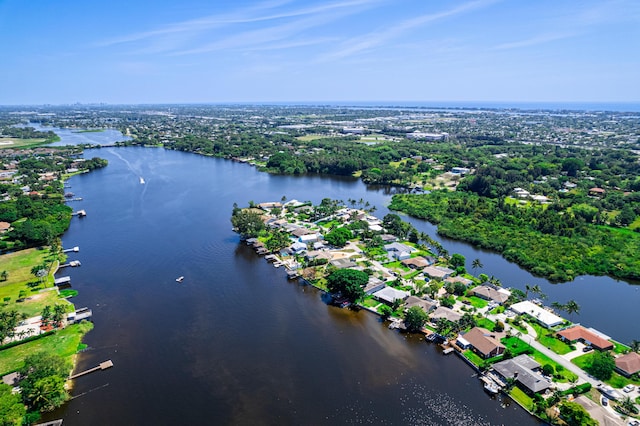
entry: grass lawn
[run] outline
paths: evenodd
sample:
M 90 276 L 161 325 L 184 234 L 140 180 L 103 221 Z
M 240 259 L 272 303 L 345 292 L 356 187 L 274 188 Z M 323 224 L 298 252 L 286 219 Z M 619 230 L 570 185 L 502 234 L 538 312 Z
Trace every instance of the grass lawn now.
M 614 348 L 613 351 L 617 354 L 623 354 L 628 352 L 632 349 L 630 347 L 619 342 L 613 340 L 609 340 L 614 344 Z
M 492 331 L 495 324 L 494 322 L 484 317 L 478 320 L 477 321 L 477 326 L 484 328 L 490 331 Z
M 483 359 L 470 349 L 463 351 L 463 355 L 470 361 L 475 365 L 478 367 L 482 366 L 485 362 Z
M 372 297 L 367 297 L 362 301 L 362 305 L 366 307 L 373 308 L 374 308 L 380 304 L 382 302 L 380 302 L 376 300 Z
M 52 274 L 43 279 L 42 283 L 30 273 L 34 265 L 42 264 L 46 260 L 51 260 L 51 253 L 46 249 L 31 248 L 0 256 L 0 272 L 5 270 L 9 273 L 7 281 L 0 283 L 0 300 L 9 299 L 3 306 L 4 310 L 14 309 L 19 312 L 32 316 L 39 314 L 45 305 L 68 304 L 70 310 L 72 305 L 68 302 L 60 299 L 56 291 L 41 291 L 43 287 L 52 288 L 54 280 Z M 25 293 L 23 301 L 18 302 L 21 290 Z
M 515 385 L 509 393 L 510 397 L 512 398 L 526 408 L 527 410 L 532 411 L 534 406 L 533 399 L 526 394 L 526 393 L 516 386 Z
M 608 384 L 614 388 L 621 388 L 629 384 L 640 385 L 640 381 L 636 380 L 628 379 L 614 371 L 611 378 L 604 382 Z M 578 366 L 583 370 L 589 365 L 590 365 L 593 354 L 592 352 L 580 356 L 571 360 L 571 362 Z
M 566 343 L 553 336 L 553 331 L 551 331 L 534 322 L 529 322 L 536 332 L 537 336 L 537 340 L 546 347 L 558 354 L 563 355 L 568 353 L 572 351 L 571 347 Z
M 20 369 L 24 364 L 24 358 L 28 355 L 35 353 L 39 351 L 43 351 L 65 357 L 70 357 L 76 353 L 81 342 L 82 337 L 93 328 L 92 322 L 84 322 L 72 325 L 51 335 L 38 340 L 32 341 L 0 351 L 0 374 L 5 374 Z
M 474 307 L 478 309 L 484 308 L 488 305 L 488 301 L 487 301 L 476 296 L 472 296 L 464 297 L 466 296 L 461 296 L 457 298 L 462 302 L 467 301 Z
M 516 356 L 526 352 L 532 349 L 529 344 L 525 342 L 517 337 L 512 336 L 510 337 L 506 337 L 501 339 L 501 343 L 505 344 L 505 347 L 509 349 L 514 356 Z
M 0 149 L 7 148 L 16 148 L 18 147 L 23 148 L 27 147 L 40 145 L 46 142 L 46 139 L 42 138 L 27 139 L 23 139 L 10 137 L 0 137 Z

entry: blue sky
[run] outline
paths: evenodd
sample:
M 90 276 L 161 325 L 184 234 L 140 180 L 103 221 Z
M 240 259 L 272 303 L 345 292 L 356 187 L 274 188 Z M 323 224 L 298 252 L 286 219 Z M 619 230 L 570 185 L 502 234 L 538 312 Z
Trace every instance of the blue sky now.
M 403 101 L 640 102 L 640 0 L 482 0 L 460 1 L 428 0 L 355 0 L 303 1 L 299 0 L 233 1 L 190 0 L 174 1 L 0 0 L 0 104 L 125 103 Z

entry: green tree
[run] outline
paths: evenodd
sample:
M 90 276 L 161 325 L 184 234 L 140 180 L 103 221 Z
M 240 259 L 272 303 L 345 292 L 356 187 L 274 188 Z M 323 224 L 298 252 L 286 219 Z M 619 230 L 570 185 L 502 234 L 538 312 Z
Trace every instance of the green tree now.
M 382 317 L 382 319 L 386 320 L 387 319 L 393 314 L 393 309 L 387 305 L 382 305 L 379 309 L 379 311 Z
M 580 308 L 579 304 L 574 300 L 569 300 L 564 306 L 564 310 L 572 317 L 574 313 L 579 315 Z
M 351 269 L 340 269 L 330 274 L 327 278 L 327 287 L 330 292 L 335 293 L 339 293 L 353 303 L 361 299 L 364 295 L 364 287 L 367 283 L 369 279 L 369 275 L 362 271 Z
M 4 270 L 0 273 L 0 279 L 3 281 L 7 281 L 9 276 L 9 275 L 8 271 Z
M 348 229 L 344 227 L 334 229 L 330 232 L 325 235 L 325 241 L 332 245 L 336 247 L 344 247 L 347 242 L 353 237 L 352 232 Z
M 47 410 L 52 409 L 60 405 L 66 398 L 67 393 L 64 387 L 65 380 L 69 373 L 71 368 L 69 362 L 62 357 L 44 352 L 39 352 L 25 357 L 25 364 L 20 371 L 21 376 L 25 378 L 20 382 L 23 402 L 28 406 L 37 410 Z
M 598 422 L 591 418 L 588 412 L 579 404 L 574 402 L 568 401 L 563 401 L 559 406 L 560 415 L 562 419 L 566 422 L 568 426 L 597 426 Z
M 291 244 L 291 240 L 288 233 L 282 230 L 277 230 L 277 231 L 270 233 L 269 237 L 265 240 L 265 247 L 271 252 L 275 252 L 280 250 L 286 247 Z
M 407 310 L 404 321 L 405 326 L 406 326 L 408 331 L 413 332 L 418 332 L 423 327 L 427 320 L 428 316 L 422 308 L 418 306 L 413 306 Z
M 245 209 L 239 211 L 231 217 L 231 221 L 234 228 L 243 238 L 248 238 L 257 237 L 261 231 L 266 228 L 262 219 L 262 214 L 249 209 Z
M 607 380 L 611 378 L 613 374 L 615 367 L 615 361 L 613 357 L 609 352 L 605 352 L 595 351 L 592 355 L 589 365 L 584 368 L 590 374 L 600 380 Z
M 17 393 L 13 394 L 11 387 L 1 382 L 0 387 L 0 425 L 6 426 L 13 425 L 17 426 L 22 425 L 22 421 L 26 411 L 25 407 L 21 400 L 21 396 Z
M 456 253 L 454 253 L 451 257 L 449 264 L 450 262 L 450 264 L 453 268 L 464 267 L 465 265 L 466 260 L 464 256 L 460 254 Z

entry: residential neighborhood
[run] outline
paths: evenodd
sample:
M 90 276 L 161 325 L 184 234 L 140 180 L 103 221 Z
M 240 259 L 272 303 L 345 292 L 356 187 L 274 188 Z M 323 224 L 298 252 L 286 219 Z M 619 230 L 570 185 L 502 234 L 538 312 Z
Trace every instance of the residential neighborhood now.
M 627 346 L 592 328 L 566 320 L 556 311 L 567 307 L 557 306 L 555 310 L 541 303 L 544 296 L 537 288 L 531 292 L 533 297 L 517 289 L 510 289 L 483 273 L 471 274 L 465 268 L 465 259 L 460 255 L 438 252 L 427 235 L 412 234 L 411 225 L 402 225 L 397 216 L 390 214 L 379 220 L 363 207 L 347 207 L 339 201 L 326 199 L 318 206 L 283 197 L 282 202 L 263 202 L 246 209 L 234 208 L 234 228 L 245 237 L 244 241 L 277 267 L 284 266 L 289 279 L 298 279 L 328 293 L 338 307 L 369 310 L 387 320 L 390 328 L 423 333 L 427 341 L 440 343 L 444 353 L 455 352 L 477 371 L 488 393 L 503 392 L 541 419 L 551 421 L 558 416 L 566 402 L 576 402 L 602 424 L 625 424 L 623 419 L 637 417 L 639 397 L 640 345 Z M 347 287 L 342 291 L 335 291 L 336 275 L 348 276 L 345 271 L 353 271 L 353 277 L 362 277 L 355 289 Z M 253 234 L 247 234 L 246 215 L 254 215 Z M 419 312 L 419 327 L 414 328 L 414 312 Z

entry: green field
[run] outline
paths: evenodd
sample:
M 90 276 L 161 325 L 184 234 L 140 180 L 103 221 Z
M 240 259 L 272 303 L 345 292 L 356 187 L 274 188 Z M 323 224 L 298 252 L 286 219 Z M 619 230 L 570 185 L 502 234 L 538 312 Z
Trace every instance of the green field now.
M 553 335 L 553 331 L 551 331 L 534 322 L 529 322 L 536 332 L 537 336 L 538 336 L 536 340 L 542 344 L 549 349 L 560 355 L 566 354 L 572 351 L 571 347 L 566 343 L 560 340 Z
M 529 411 L 532 411 L 534 407 L 533 399 L 530 397 L 519 388 L 514 386 L 509 393 L 510 397 L 519 403 Z
M 28 139 L 24 139 L 9 137 L 2 137 L 0 140 L 0 149 L 7 148 L 25 148 L 40 145 L 48 141 L 44 138 Z
M 68 312 L 74 307 L 71 303 L 59 297 L 57 292 L 53 288 L 53 275 L 46 277 L 41 281 L 31 273 L 31 267 L 41 264 L 47 260 L 51 260 L 49 250 L 44 249 L 32 248 L 0 256 L 0 271 L 8 271 L 8 280 L 0 283 L 0 300 L 3 304 L 3 309 L 15 309 L 19 314 L 23 313 L 30 317 L 40 314 L 45 305 L 66 304 Z M 24 300 L 18 301 L 22 290 L 24 294 Z M 52 291 L 41 291 L 46 288 Z M 8 302 L 4 302 L 5 298 L 9 298 Z
M 28 355 L 35 353 L 39 351 L 43 351 L 65 357 L 70 357 L 77 353 L 78 348 L 84 335 L 93 328 L 92 322 L 81 322 L 83 323 L 71 325 L 64 329 L 38 340 L 32 341 L 0 351 L 0 374 L 5 374 L 20 369 L 24 364 L 24 358 Z

